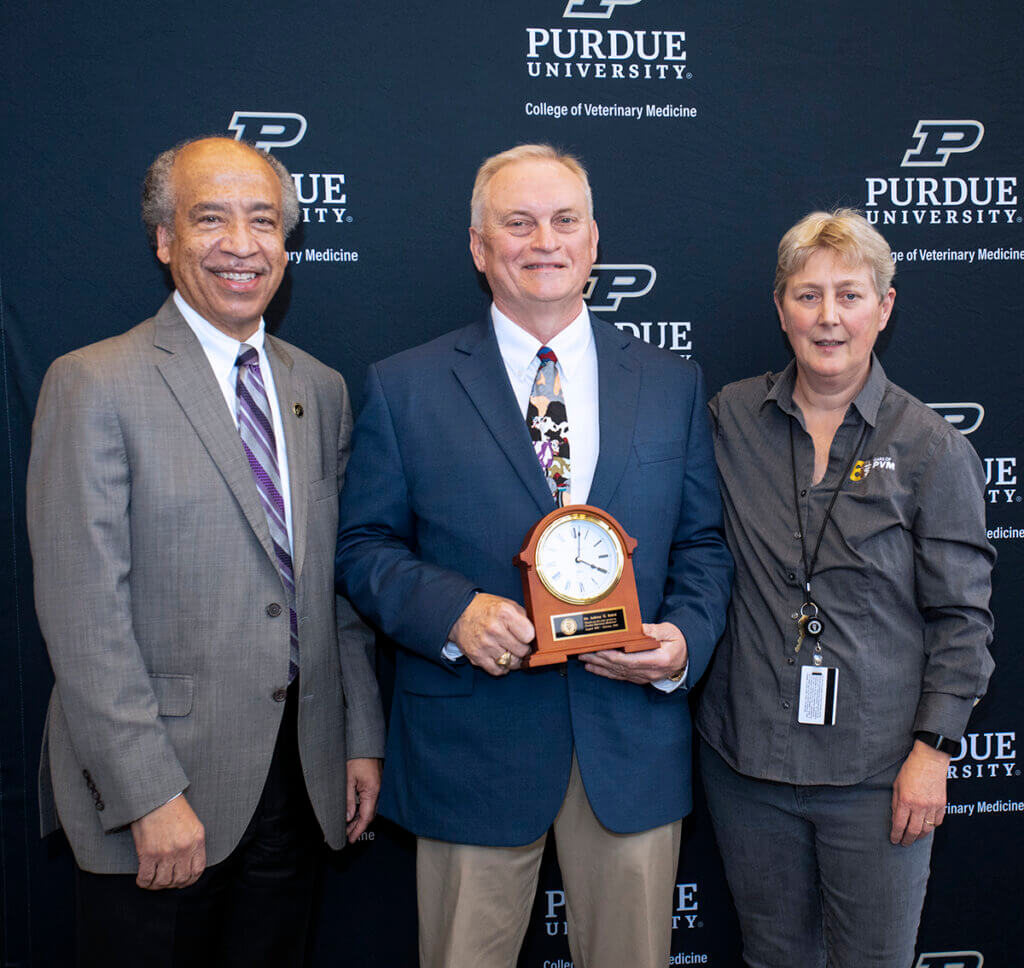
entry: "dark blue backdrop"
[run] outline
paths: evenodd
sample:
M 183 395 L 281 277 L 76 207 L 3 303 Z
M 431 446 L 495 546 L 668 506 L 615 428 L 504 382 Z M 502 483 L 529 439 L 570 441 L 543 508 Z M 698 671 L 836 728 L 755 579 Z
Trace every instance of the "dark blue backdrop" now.
M 487 303 L 467 252 L 468 197 L 481 158 L 520 141 L 550 140 L 582 155 L 590 167 L 602 242 L 590 303 L 606 317 L 703 363 L 711 387 L 786 363 L 770 297 L 776 240 L 810 208 L 852 203 L 876 219 L 898 255 L 896 312 L 880 350 L 889 376 L 957 421 L 986 463 L 990 536 L 1000 552 L 995 591 L 997 673 L 950 781 L 951 814 L 938 837 L 919 947 L 920 967 L 1017 965 L 1024 942 L 1019 881 L 1024 792 L 1016 759 L 1024 669 L 1019 656 L 1024 515 L 1017 489 L 1018 460 L 1024 448 L 1019 402 L 1024 383 L 1019 337 L 1024 111 L 1020 58 L 1024 16 L 1020 2 L 786 3 L 649 0 L 522 0 L 516 3 L 276 4 L 260 0 L 225 10 L 192 0 L 158 7 L 115 0 L 96 5 L 65 2 L 3 5 L 3 217 L 0 229 L 0 319 L 3 419 L 3 684 L 0 712 L 0 861 L 3 965 L 70 964 L 70 858 L 65 844 L 37 838 L 35 773 L 50 672 L 34 618 L 23 506 L 30 422 L 42 373 L 56 355 L 127 328 L 156 310 L 168 288 L 164 273 L 146 246 L 138 214 L 140 176 L 157 151 L 197 133 L 259 133 L 297 176 L 307 218 L 289 245 L 294 261 L 270 313 L 278 332 L 342 371 L 358 399 L 366 364 L 473 318 Z M 314 941 L 313 965 L 416 965 L 411 843 L 401 832 L 379 821 L 367 841 L 335 860 L 326 876 Z M 702 804 L 685 827 L 673 951 L 679 964 L 738 965 L 736 925 Z M 521 963 L 529 968 L 568 968 L 557 867 L 549 863 Z

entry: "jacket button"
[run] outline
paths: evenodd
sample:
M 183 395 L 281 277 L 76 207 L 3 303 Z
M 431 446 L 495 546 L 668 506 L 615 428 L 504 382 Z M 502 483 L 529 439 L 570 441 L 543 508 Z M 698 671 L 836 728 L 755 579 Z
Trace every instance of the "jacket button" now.
M 105 803 L 101 800 L 97 800 L 95 804 L 96 810 L 102 812 L 105 808 Z
M 282 607 L 279 603 L 273 602 L 266 606 L 266 614 L 274 619 L 282 614 Z
M 287 690 L 282 688 L 274 690 L 272 698 L 276 702 L 284 702 L 287 697 Z

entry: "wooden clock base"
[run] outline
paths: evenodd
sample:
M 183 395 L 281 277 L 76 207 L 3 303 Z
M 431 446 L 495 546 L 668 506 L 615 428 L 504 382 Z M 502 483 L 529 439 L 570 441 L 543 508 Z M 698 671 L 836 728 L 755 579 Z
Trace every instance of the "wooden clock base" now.
M 645 651 L 659 647 L 657 641 L 643 634 L 632 559 L 637 542 L 626 533 L 613 516 L 598 508 L 587 505 L 570 505 L 554 510 L 539 521 L 526 536 L 522 549 L 514 560 L 522 572 L 525 606 L 536 631 L 536 649 L 523 662 L 524 667 L 532 668 L 566 661 L 568 656 L 614 648 L 629 652 Z M 622 571 L 616 584 L 602 598 L 578 604 L 558 597 L 545 586 L 535 567 L 538 542 L 551 525 L 563 518 L 572 516 L 596 519 L 611 534 L 621 547 Z

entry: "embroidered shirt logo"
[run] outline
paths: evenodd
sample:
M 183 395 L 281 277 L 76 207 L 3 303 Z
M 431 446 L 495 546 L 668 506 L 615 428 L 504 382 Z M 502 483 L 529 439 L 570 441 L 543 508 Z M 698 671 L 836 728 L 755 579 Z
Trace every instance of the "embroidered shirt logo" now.
M 859 482 L 868 476 L 872 471 L 877 469 L 894 471 L 896 467 L 894 459 L 888 456 L 880 456 L 856 461 L 850 473 L 849 478 L 852 482 Z

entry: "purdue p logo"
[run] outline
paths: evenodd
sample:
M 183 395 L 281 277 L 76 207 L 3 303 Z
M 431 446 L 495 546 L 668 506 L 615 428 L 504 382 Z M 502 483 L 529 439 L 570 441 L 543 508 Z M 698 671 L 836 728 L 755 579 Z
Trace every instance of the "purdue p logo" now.
M 985 960 L 979 951 L 959 951 L 957 952 L 944 952 L 922 953 L 915 964 L 914 968 L 982 968 Z
M 644 264 L 596 264 L 592 266 L 588 284 L 583 293 L 591 311 L 617 311 L 623 298 L 633 298 L 645 295 L 651 290 L 656 279 L 656 271 L 652 266 Z
M 304 136 L 307 126 L 306 120 L 301 114 L 235 111 L 228 128 L 235 133 L 235 139 L 252 143 L 257 149 L 266 150 L 289 147 L 298 143 Z
M 906 150 L 900 167 L 945 167 L 952 153 L 967 153 L 974 150 L 980 143 L 984 134 L 984 127 L 981 122 L 973 120 L 919 120 L 913 134 L 917 141 L 916 147 Z
M 984 418 L 986 412 L 981 404 L 970 402 L 958 402 L 956 403 L 931 403 L 927 405 L 941 415 L 964 435 L 969 435 L 979 428 Z
M 609 19 L 612 15 L 616 6 L 621 5 L 635 5 L 642 0 L 568 0 L 562 18 L 605 19 Z

